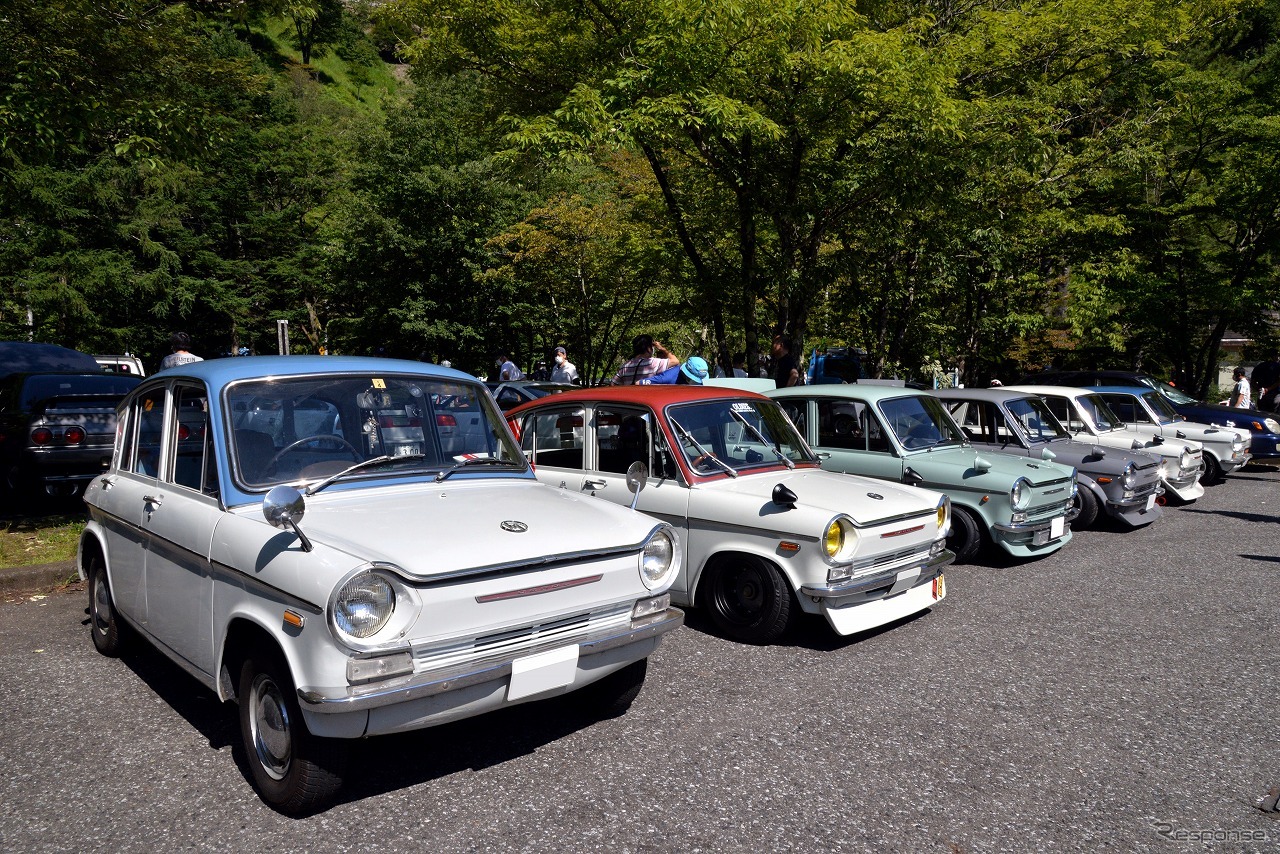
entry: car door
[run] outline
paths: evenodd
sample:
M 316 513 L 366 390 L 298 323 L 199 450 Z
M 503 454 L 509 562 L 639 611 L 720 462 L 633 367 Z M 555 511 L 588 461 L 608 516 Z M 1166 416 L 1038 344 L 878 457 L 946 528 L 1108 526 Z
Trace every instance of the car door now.
M 212 433 L 208 428 L 208 401 L 205 386 L 185 382 L 174 385 L 168 397 L 160 468 L 151 490 L 143 498 L 142 528 L 148 537 L 145 573 L 148 627 L 156 639 L 203 673 L 211 673 L 213 654 L 212 623 L 212 568 L 208 558 L 213 530 L 222 516 Z
M 691 540 L 697 533 L 690 531 L 688 523 L 689 491 L 680 474 L 678 466 L 653 413 L 645 407 L 599 403 L 591 411 L 587 465 L 582 488 L 584 492 L 629 507 L 634 496 L 626 485 L 626 472 L 632 463 L 643 462 L 651 474 L 636 504 L 636 509 L 667 522 L 678 529 L 688 557 L 701 545 Z M 676 587 L 682 590 L 688 578 L 682 572 Z
M 143 528 L 145 498 L 156 490 L 163 431 L 166 391 L 164 384 L 158 384 L 135 397 L 124 416 L 124 424 L 118 426 L 119 438 L 113 467 L 102 480 L 100 489 L 91 502 L 103 512 L 101 522 L 106 534 L 110 583 L 116 606 L 129 619 L 147 628 L 147 606 L 144 581 L 145 565 L 149 539 Z
M 823 468 L 901 482 L 904 472 L 904 459 L 896 454 L 884 426 L 874 408 L 864 399 L 842 396 L 837 398 L 818 397 L 814 399 L 814 450 L 821 454 L 830 454 L 823 464 Z

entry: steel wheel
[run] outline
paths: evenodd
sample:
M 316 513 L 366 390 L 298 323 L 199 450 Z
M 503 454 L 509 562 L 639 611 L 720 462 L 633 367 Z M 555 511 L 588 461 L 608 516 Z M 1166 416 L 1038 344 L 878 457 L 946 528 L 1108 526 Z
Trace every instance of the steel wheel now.
M 721 559 L 709 572 L 705 596 L 713 620 L 720 631 L 731 638 L 752 643 L 764 644 L 775 641 L 786 632 L 793 615 L 791 591 L 786 581 L 773 565 L 755 556 L 736 555 Z
M 123 628 L 115 610 L 103 559 L 95 551 L 89 556 L 86 573 L 88 580 L 89 610 L 91 636 L 96 649 L 103 655 L 115 657 L 120 654 L 124 646 Z

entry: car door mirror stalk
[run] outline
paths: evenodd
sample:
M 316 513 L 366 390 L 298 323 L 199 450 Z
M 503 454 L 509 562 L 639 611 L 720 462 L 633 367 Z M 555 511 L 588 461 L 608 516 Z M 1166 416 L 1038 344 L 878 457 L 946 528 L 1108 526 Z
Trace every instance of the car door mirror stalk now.
M 274 527 L 284 530 L 290 530 L 298 537 L 304 552 L 312 552 L 313 546 L 298 524 L 305 514 L 305 503 L 302 493 L 294 487 L 286 485 L 274 486 L 267 494 L 263 503 L 263 514 L 267 522 Z

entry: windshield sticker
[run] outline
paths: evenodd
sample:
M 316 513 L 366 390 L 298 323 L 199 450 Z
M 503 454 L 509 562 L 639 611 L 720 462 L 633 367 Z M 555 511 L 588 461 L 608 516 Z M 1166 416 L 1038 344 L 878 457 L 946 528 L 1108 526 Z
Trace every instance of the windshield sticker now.
M 731 407 L 732 411 L 739 412 L 753 412 L 754 408 L 751 403 L 743 402 L 732 403 Z
M 373 378 L 371 382 L 372 382 L 372 387 L 376 389 L 386 389 L 386 384 L 384 380 L 379 378 Z

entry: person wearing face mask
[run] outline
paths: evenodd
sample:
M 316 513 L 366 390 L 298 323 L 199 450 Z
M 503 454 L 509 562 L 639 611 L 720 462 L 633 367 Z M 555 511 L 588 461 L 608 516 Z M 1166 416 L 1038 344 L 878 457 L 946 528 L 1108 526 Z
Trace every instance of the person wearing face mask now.
M 519 368 L 509 357 L 507 353 L 499 353 L 494 361 L 499 371 L 498 381 L 504 382 L 520 380 L 524 378 L 523 372 Z
M 555 365 L 552 370 L 550 378 L 552 382 L 571 384 L 579 384 L 579 375 L 575 366 L 567 360 L 566 350 L 563 346 L 555 347 Z

